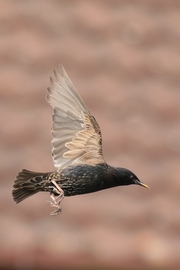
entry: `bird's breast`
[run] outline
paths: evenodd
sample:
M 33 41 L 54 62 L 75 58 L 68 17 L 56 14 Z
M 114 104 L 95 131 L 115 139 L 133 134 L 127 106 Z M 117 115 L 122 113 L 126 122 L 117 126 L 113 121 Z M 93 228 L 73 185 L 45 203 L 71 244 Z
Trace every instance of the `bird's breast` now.
M 93 166 L 89 165 L 71 166 L 66 168 L 61 171 L 60 176 L 60 180 L 57 182 L 61 187 L 64 191 L 65 196 L 71 196 L 81 194 L 89 193 L 97 191 L 108 188 L 114 186 L 113 182 L 111 178 L 107 172 L 106 164 L 101 164 L 103 165 L 97 165 Z

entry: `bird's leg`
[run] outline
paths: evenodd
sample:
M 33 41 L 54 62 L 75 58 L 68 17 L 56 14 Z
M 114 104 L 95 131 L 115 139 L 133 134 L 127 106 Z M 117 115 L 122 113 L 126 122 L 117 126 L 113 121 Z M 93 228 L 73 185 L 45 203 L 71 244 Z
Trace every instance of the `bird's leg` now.
M 54 207 L 58 208 L 58 209 L 52 212 L 51 215 L 56 215 L 60 213 L 61 211 L 61 209 L 60 204 L 64 197 L 64 192 L 61 188 L 56 182 L 57 181 L 51 180 L 52 184 L 55 186 L 50 194 L 50 196 L 52 200 L 52 202 L 50 201 L 52 207 Z M 54 195 L 57 194 L 59 195 Z

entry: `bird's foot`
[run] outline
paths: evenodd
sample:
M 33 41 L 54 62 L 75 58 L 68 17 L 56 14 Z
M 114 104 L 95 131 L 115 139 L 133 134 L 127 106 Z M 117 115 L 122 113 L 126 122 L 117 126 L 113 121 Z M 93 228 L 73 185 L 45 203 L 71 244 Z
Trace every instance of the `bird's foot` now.
M 58 208 L 58 209 L 50 213 L 52 214 L 49 215 L 57 215 L 61 213 L 62 211 L 61 207 Z
M 64 192 L 57 183 L 54 180 L 50 181 L 52 182 L 54 186 L 53 185 L 53 189 L 51 193 L 50 192 L 50 196 L 52 200 L 53 201 L 49 201 L 52 207 L 58 208 L 56 210 L 51 213 L 51 215 L 55 215 L 59 214 L 62 210 L 61 209 L 60 204 L 64 197 Z

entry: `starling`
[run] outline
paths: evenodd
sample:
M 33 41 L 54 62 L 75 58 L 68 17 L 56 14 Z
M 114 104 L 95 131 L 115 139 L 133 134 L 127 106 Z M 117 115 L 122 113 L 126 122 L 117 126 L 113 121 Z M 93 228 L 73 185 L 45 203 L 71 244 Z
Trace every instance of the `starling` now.
M 18 203 L 38 192 L 45 191 L 50 193 L 51 201 L 51 206 L 57 209 L 50 214 L 55 215 L 61 212 L 60 204 L 64 197 L 94 192 L 113 187 L 134 184 L 148 188 L 148 186 L 140 181 L 134 173 L 127 169 L 118 167 L 112 167 L 105 162 L 102 151 L 102 137 L 100 128 L 96 120 L 89 111 L 73 85 L 62 65 L 60 65 L 58 72 L 54 71 L 54 78 L 50 78 L 51 86 L 48 90 L 47 101 L 54 109 L 52 118 L 53 122 L 52 129 L 52 155 L 54 164 L 56 171 L 45 173 L 36 172 L 23 169 L 17 176 L 14 183 L 12 193 L 14 201 Z

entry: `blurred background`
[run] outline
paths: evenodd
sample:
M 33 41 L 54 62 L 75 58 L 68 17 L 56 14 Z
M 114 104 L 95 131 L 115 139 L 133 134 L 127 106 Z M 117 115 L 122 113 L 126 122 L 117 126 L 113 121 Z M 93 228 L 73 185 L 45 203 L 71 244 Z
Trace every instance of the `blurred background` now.
M 180 214 L 179 210 L 180 196 L 180 77 L 180 2 L 175 0 L 125 0 L 74 1 L 66 0 L 60 1 L 10 0 L 0 2 L 0 150 L 0 269 L 167 269 L 180 269 Z M 52 109 L 45 100 L 46 91 L 52 71 L 59 63 L 63 64 L 71 79 L 91 112 L 96 118 L 101 128 L 103 136 L 103 148 L 105 160 L 112 165 L 131 169 L 142 181 L 150 186 L 150 191 L 137 186 L 119 187 L 92 194 L 65 198 L 62 204 L 62 213 L 58 216 L 50 216 L 49 193 L 38 194 L 17 205 L 13 201 L 11 194 L 14 179 L 18 172 L 24 168 L 36 171 L 52 171 L 54 168 L 51 156 L 51 125 Z

